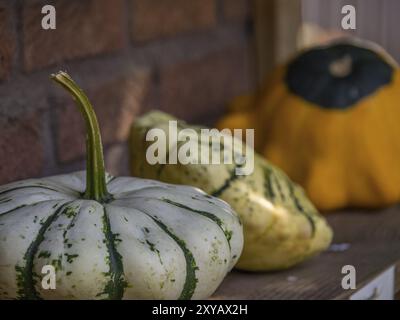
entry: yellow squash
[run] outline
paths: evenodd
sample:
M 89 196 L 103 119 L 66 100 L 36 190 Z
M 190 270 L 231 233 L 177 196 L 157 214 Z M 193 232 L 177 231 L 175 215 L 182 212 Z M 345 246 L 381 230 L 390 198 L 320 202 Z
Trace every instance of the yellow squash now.
M 400 79 L 399 69 L 390 57 L 381 50 L 369 44 L 347 40 L 342 40 L 323 47 L 317 47 L 304 51 L 285 65 L 277 68 L 262 92 L 258 96 L 240 98 L 233 103 L 233 110 L 217 124 L 218 128 L 255 128 L 256 142 L 256 150 L 263 154 L 266 158 L 283 169 L 292 179 L 302 185 L 313 202 L 319 210 L 329 210 L 347 207 L 364 207 L 373 208 L 392 204 L 400 201 Z
M 332 234 L 330 227 L 308 199 L 302 188 L 295 184 L 280 170 L 272 165 L 239 140 L 234 139 L 235 147 L 229 142 L 232 136 L 224 135 L 220 147 L 216 148 L 206 140 L 195 141 L 194 145 L 201 153 L 203 147 L 207 148 L 210 159 L 225 157 L 225 152 L 232 153 L 242 156 L 254 154 L 254 170 L 248 175 L 237 175 L 240 164 L 230 163 L 216 163 L 211 161 L 207 164 L 198 162 L 185 164 L 168 161 L 169 155 L 181 153 L 187 142 L 180 140 L 170 131 L 169 124 L 177 119 L 167 114 L 153 111 L 137 119 L 132 126 L 130 144 L 132 174 L 143 178 L 154 179 L 170 183 L 191 185 L 202 189 L 209 194 L 220 198 L 230 204 L 243 221 L 244 245 L 242 254 L 236 267 L 244 270 L 255 271 L 277 270 L 287 268 L 299 263 L 327 248 L 331 242 Z M 155 130 L 163 132 L 166 137 L 168 152 L 162 156 L 162 163 L 150 163 L 148 153 L 154 145 L 153 139 L 148 139 Z M 203 128 L 189 125 L 182 121 L 177 121 L 177 127 L 180 133 L 188 129 L 198 134 Z M 214 132 L 212 136 L 219 143 L 218 135 Z

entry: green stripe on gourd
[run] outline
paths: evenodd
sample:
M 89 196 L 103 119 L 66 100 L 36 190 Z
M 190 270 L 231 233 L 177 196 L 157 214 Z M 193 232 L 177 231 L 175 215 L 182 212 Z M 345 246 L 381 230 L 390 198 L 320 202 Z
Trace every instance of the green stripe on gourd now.
M 230 242 L 232 235 L 232 231 L 225 228 L 224 227 L 222 220 L 213 214 L 212 213 L 200 210 L 194 209 L 183 204 L 175 202 L 169 199 L 164 198 L 161 200 L 169 204 L 191 211 L 191 212 L 199 214 L 207 218 L 212 220 L 216 223 L 217 223 L 220 228 L 224 234 L 225 237 L 229 246 L 229 249 L 231 246 Z
M 273 171 L 269 168 L 265 167 L 264 170 L 264 185 L 266 198 L 271 199 L 271 201 L 274 201 L 276 196 L 275 195 L 272 184 L 272 179 Z
M 191 252 L 186 246 L 185 242 L 172 233 L 165 224 L 150 215 L 147 215 L 152 218 L 154 222 L 170 236 L 178 245 L 181 249 L 185 257 L 186 265 L 186 277 L 185 281 L 184 286 L 178 299 L 181 300 L 187 300 L 191 299 L 194 293 L 198 280 L 196 277 L 196 270 L 198 270 L 194 256 Z
M 106 293 L 111 300 L 122 299 L 125 289 L 128 285 L 127 281 L 124 278 L 124 273 L 122 261 L 122 256 L 118 253 L 117 249 L 117 245 L 118 239 L 116 234 L 112 233 L 110 222 L 106 209 L 104 207 L 103 220 L 103 230 L 106 242 L 108 253 L 108 257 L 109 271 L 107 275 L 110 279 L 105 288 L 103 292 L 98 295 Z
M 210 194 L 213 196 L 218 197 L 219 197 L 226 191 L 231 187 L 232 183 L 244 176 L 240 176 L 236 174 L 236 169 L 240 168 L 239 164 L 238 166 L 233 167 L 229 174 L 229 178 L 225 180 L 223 184 Z
M 0 196 L 7 193 L 23 189 L 31 188 L 35 188 L 44 189 L 56 192 L 62 192 L 60 191 L 49 187 L 38 185 L 27 185 L 25 186 L 21 186 L 13 188 L 7 189 L 5 190 L 0 192 Z
M 14 208 L 0 214 L 0 217 L 7 214 L 14 212 L 19 209 L 27 206 L 25 205 L 21 205 L 19 206 L 18 206 Z
M 264 167 L 264 178 L 265 194 L 267 198 L 270 198 L 273 203 L 285 203 L 295 207 L 296 210 L 291 212 L 301 214 L 307 219 L 310 225 L 312 232 L 312 236 L 316 235 L 315 234 L 315 224 L 314 217 L 318 215 L 317 211 L 312 209 L 306 210 L 301 203 L 304 199 L 304 195 L 301 200 L 295 193 L 296 186 L 291 182 L 287 176 L 282 173 L 274 171 L 267 167 Z M 288 198 L 283 190 L 288 190 L 289 195 Z M 275 192 L 274 189 L 278 189 L 278 193 Z
M 24 255 L 24 260 L 25 264 L 22 266 L 15 266 L 17 276 L 18 294 L 18 299 L 30 299 L 36 300 L 41 299 L 36 291 L 35 286 L 36 281 L 35 277 L 38 277 L 33 272 L 33 268 L 34 258 L 37 252 L 38 248 L 40 244 L 44 239 L 44 234 L 51 224 L 66 207 L 68 203 L 62 205 L 51 215 L 50 215 L 42 225 L 34 241 L 33 241 Z

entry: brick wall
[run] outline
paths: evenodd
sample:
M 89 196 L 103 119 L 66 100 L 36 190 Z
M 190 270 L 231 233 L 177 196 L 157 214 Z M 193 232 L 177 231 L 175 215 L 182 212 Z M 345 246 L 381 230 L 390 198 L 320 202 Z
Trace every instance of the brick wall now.
M 49 175 L 83 168 L 85 147 L 82 121 L 70 98 L 47 78 L 50 74 L 59 70 L 66 70 L 84 87 L 95 107 L 103 134 L 107 169 L 114 174 L 128 174 L 127 138 L 130 124 L 137 115 L 151 109 L 161 109 L 193 122 L 210 124 L 222 113 L 225 103 L 234 96 L 249 91 L 253 86 L 250 43 L 251 29 L 250 0 L 60 0 L 54 1 L 26 0 L 12 1 L 0 0 L 0 185 L 15 180 Z M 41 30 L 41 9 L 44 4 L 54 4 L 57 14 L 57 30 Z

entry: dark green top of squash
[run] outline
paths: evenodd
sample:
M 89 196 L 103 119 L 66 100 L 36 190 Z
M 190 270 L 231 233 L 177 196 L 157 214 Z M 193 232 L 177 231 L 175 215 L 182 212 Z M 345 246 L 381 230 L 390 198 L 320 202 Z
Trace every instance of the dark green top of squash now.
M 378 54 L 372 50 L 360 47 L 351 44 L 337 43 L 330 46 L 311 49 L 301 54 L 289 63 L 285 79 L 286 84 L 289 90 L 294 94 L 300 96 L 304 99 L 321 107 L 331 109 L 344 109 L 353 106 L 361 99 L 370 95 L 383 86 L 391 82 L 393 71 L 393 67 Z

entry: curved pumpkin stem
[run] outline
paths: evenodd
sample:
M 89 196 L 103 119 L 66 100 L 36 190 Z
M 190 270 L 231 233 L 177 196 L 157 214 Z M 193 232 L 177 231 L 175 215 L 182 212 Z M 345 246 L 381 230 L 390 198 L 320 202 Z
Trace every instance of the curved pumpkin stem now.
M 87 176 L 86 183 L 86 189 L 83 198 L 94 200 L 101 202 L 105 202 L 113 196 L 107 192 L 105 173 L 104 159 L 100 131 L 96 115 L 90 102 L 86 95 L 67 73 L 61 71 L 56 74 L 51 75 L 51 79 L 52 79 L 63 87 L 72 95 L 84 118 L 86 127 L 86 149 L 87 155 L 86 172 Z

